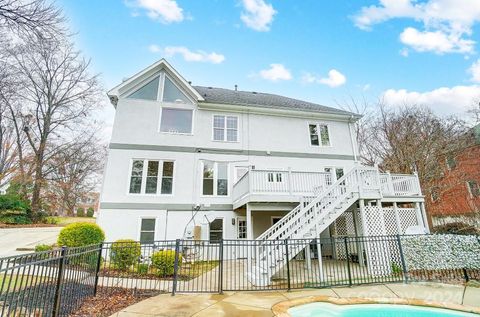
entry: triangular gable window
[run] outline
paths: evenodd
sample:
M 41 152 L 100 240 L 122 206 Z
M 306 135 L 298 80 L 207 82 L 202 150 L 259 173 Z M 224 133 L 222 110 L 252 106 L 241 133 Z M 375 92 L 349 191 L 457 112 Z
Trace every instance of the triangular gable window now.
M 191 103 L 190 99 L 179 89 L 177 87 L 166 75 L 165 79 L 163 95 L 163 102 L 180 103 Z
M 159 75 L 152 80 L 131 94 L 126 98 L 129 98 L 134 99 L 153 100 L 157 100 L 159 81 Z

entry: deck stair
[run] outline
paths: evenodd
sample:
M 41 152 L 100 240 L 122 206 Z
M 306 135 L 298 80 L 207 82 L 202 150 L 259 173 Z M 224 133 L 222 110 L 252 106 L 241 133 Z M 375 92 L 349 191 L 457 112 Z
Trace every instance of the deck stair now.
M 304 197 L 304 203 L 301 203 L 256 239 L 256 253 L 253 260 L 249 262 L 248 278 L 251 283 L 258 286 L 269 285 L 273 275 L 283 268 L 286 263 L 292 259 L 310 244 L 324 230 L 331 224 L 354 203 L 360 198 L 378 199 L 382 196 L 378 169 L 374 167 L 356 166 L 330 186 L 315 197 Z M 286 246 L 277 241 L 287 239 L 294 241 L 288 244 L 288 259 Z

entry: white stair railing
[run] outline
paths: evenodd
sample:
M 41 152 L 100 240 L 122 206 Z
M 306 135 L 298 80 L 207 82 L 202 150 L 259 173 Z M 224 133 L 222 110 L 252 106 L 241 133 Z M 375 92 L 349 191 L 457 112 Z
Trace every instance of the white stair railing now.
M 360 193 L 364 191 L 369 193 L 376 192 L 380 193 L 380 181 L 377 168 L 369 167 L 355 167 L 312 200 L 307 204 L 300 204 L 256 239 L 261 243 L 257 245 L 258 251 L 255 266 L 251 272 L 252 282 L 259 284 L 267 284 L 272 276 L 303 249 L 309 245 L 314 238 L 334 221 L 360 197 Z M 302 244 L 297 242 L 288 246 L 288 260 L 283 247 L 279 244 L 271 245 L 267 240 L 304 239 Z M 264 245 L 259 241 L 264 241 Z

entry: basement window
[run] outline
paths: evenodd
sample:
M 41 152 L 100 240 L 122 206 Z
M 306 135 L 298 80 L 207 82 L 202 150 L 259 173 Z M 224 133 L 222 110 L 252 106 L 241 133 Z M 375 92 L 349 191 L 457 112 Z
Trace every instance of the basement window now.
M 142 244 L 146 244 L 153 243 L 155 239 L 155 226 L 156 220 L 153 218 L 143 218 L 142 220 L 141 218 L 140 239 L 140 243 Z

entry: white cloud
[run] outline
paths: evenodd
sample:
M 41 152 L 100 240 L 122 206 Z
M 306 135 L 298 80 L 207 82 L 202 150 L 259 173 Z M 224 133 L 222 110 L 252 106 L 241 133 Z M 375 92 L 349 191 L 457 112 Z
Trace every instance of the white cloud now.
M 366 30 L 371 29 L 373 25 L 397 18 L 409 18 L 423 23 L 424 30 L 420 31 L 413 28 L 406 28 L 403 32 L 401 38 L 403 43 L 421 52 L 430 51 L 437 53 L 473 53 L 473 46 L 475 42 L 469 39 L 472 34 L 472 29 L 474 24 L 480 21 L 480 1 L 476 0 L 429 0 L 421 2 L 414 0 L 380 0 L 378 5 L 374 5 L 362 8 L 358 14 L 353 17 L 355 25 L 360 28 Z M 421 42 L 422 39 L 428 41 L 424 46 Z
M 242 0 L 242 3 L 244 10 L 241 15 L 241 19 L 247 27 L 251 28 L 257 31 L 269 31 L 270 26 L 273 21 L 274 16 L 277 12 L 271 4 L 267 4 L 264 0 Z
M 185 47 L 181 46 L 168 46 L 164 48 L 159 47 L 158 45 L 153 44 L 149 46 L 149 51 L 153 53 L 160 53 L 168 57 L 172 57 L 178 54 L 182 56 L 185 61 L 192 62 L 206 62 L 216 64 L 222 63 L 225 59 L 224 55 L 214 52 L 208 53 L 201 50 L 192 51 Z
M 475 41 L 459 38 L 458 34 L 447 34 L 439 30 L 433 32 L 425 31 L 420 31 L 411 27 L 407 27 L 400 35 L 400 41 L 404 44 L 411 47 L 415 50 L 421 52 L 431 51 L 440 54 L 457 52 L 462 53 L 473 53 Z
M 472 77 L 471 76 L 471 81 L 478 83 L 480 83 L 480 59 L 479 59 L 475 62 L 474 62 L 468 70 Z
M 472 103 L 480 97 L 480 85 L 472 85 L 470 86 L 465 86 L 443 87 L 424 92 L 408 91 L 404 89 L 394 90 L 396 89 L 389 89 L 383 93 L 383 99 L 386 104 L 391 106 L 414 105 L 424 105 L 441 114 L 451 114 L 463 112 L 469 109 L 472 105 Z
M 167 24 L 177 22 L 182 22 L 185 18 L 183 11 L 183 9 L 179 6 L 175 0 L 126 0 L 125 3 L 129 6 L 137 9 L 141 9 L 146 10 L 146 15 L 153 20 L 163 22 L 161 23 Z M 132 14 L 135 16 L 139 16 L 139 13 L 134 11 Z
M 322 78 L 316 76 L 310 73 L 306 73 L 303 75 L 302 80 L 305 83 L 315 83 L 324 84 L 332 88 L 341 86 L 346 83 L 346 77 L 340 72 L 334 69 L 331 69 L 328 73 L 328 77 Z
M 292 76 L 290 72 L 284 65 L 280 64 L 270 64 L 270 68 L 269 69 L 261 70 L 259 73 L 260 77 L 267 80 L 274 81 L 284 80 L 288 80 L 292 79 Z

